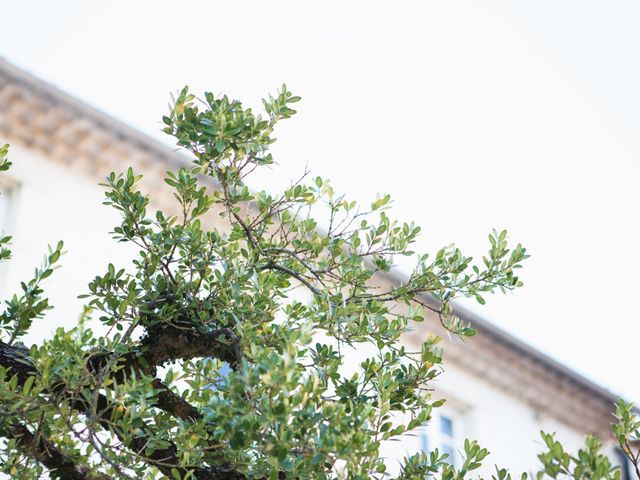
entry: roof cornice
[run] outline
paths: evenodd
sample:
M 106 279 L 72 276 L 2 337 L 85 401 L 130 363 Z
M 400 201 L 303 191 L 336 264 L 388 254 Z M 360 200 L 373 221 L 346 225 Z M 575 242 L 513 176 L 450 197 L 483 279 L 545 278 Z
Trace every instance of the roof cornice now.
M 165 172 L 189 164 L 188 157 L 145 134 L 67 94 L 55 87 L 12 65 L 0 58 L 0 138 L 35 150 L 52 160 L 79 171 L 99 183 L 112 171 L 120 172 L 131 166 L 142 176 L 141 188 L 153 198 L 156 206 L 170 209 L 174 207 L 172 200 L 166 193 L 153 195 L 164 188 L 163 180 Z
M 140 149 L 171 165 L 179 165 L 183 163 L 186 157 L 159 141 L 70 95 L 50 84 L 41 80 L 29 73 L 14 66 L 0 57 L 0 91 L 9 85 L 9 92 L 3 92 L 2 97 L 4 101 L 13 99 L 22 94 L 24 100 L 35 94 L 40 105 L 36 112 L 40 113 L 44 110 L 55 108 L 60 108 L 74 117 L 85 119 L 100 130 L 104 130 Z M 0 103 L 4 107 L 5 103 Z M 14 88 L 10 87 L 11 83 Z

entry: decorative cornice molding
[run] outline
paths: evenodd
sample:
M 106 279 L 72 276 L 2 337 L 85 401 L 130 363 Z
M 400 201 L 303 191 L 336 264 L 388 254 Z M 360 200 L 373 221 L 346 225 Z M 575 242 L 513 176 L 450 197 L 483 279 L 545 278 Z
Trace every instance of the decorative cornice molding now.
M 35 150 L 48 158 L 80 172 L 99 183 L 112 171 L 120 171 L 132 165 L 136 172 L 143 175 L 142 188 L 154 198 L 153 193 L 162 188 L 164 172 L 189 163 L 186 157 L 155 140 L 22 71 L 0 59 L 0 136 L 9 141 Z M 155 196 L 157 206 L 173 208 L 171 200 L 166 194 Z
M 408 335 L 408 341 L 417 345 L 429 334 L 435 334 L 444 339 L 445 371 L 448 364 L 454 365 L 472 376 L 480 378 L 528 405 L 535 414 L 544 414 L 556 419 L 580 432 L 597 435 L 606 440 L 613 439 L 610 426 L 613 420 L 614 404 L 618 398 L 609 392 L 492 325 L 490 332 L 486 327 L 488 322 L 456 305 L 453 310 L 463 321 L 471 323 L 478 332 L 474 338 L 465 343 L 448 335 L 435 315 L 428 316 L 425 322 L 415 325 L 415 329 Z M 526 351 L 522 349 L 523 344 L 527 347 Z
M 173 209 L 173 202 L 163 189 L 162 179 L 165 171 L 187 163 L 186 158 L 163 144 L 137 131 L 7 63 L 0 59 L 0 135 L 12 142 L 16 142 L 40 152 L 48 158 L 77 170 L 95 181 L 102 181 L 111 170 L 120 171 L 131 165 L 144 176 L 142 186 L 160 208 Z M 471 322 L 479 333 L 474 340 L 463 345 L 456 342 L 447 342 L 445 349 L 447 360 L 468 372 L 483 379 L 528 404 L 532 409 L 549 415 L 581 432 L 595 433 L 606 438 L 610 437 L 614 395 L 474 314 L 458 306 L 455 311 L 463 320 Z M 418 341 L 431 331 L 446 338 L 436 318 L 432 318 L 408 335 L 408 341 Z M 383 275 L 381 280 L 395 284 L 402 282 L 401 276 Z

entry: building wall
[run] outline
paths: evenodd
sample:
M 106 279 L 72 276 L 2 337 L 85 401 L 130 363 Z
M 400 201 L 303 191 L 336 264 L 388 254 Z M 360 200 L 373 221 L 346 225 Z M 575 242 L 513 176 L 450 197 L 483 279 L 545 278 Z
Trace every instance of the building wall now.
M 527 405 L 508 394 L 497 389 L 459 368 L 447 366 L 445 354 L 445 370 L 435 390 L 444 397 L 463 400 L 468 407 L 462 410 L 463 428 L 467 428 L 467 436 L 478 440 L 480 444 L 492 452 L 489 462 L 485 462 L 485 473 L 492 473 L 494 464 L 504 467 L 508 466 L 515 472 L 529 471 L 538 465 L 537 456 L 544 448 L 539 432 L 543 429 L 547 432 L 556 432 L 568 449 L 574 451 L 582 445 L 584 433 L 573 430 L 554 419 L 536 411 Z
M 421 450 L 426 442 L 429 449 L 438 448 L 442 454 L 444 445 L 450 441 L 447 437 L 442 441 L 441 416 L 453 421 L 453 446 L 456 451 L 454 460 L 459 466 L 464 439 L 477 440 L 481 446 L 488 449 L 490 453 L 476 474 L 488 479 L 495 471 L 495 467 L 508 468 L 515 474 L 534 471 L 541 466 L 536 456 L 546 449 L 539 432 L 555 433 L 568 451 L 575 452 L 584 445 L 585 432 L 578 431 L 549 416 L 535 410 L 513 396 L 494 387 L 476 376 L 469 374 L 454 364 L 447 363 L 445 350 L 444 372 L 433 385 L 435 398 L 443 398 L 447 400 L 444 406 L 434 410 L 433 418 L 426 427 L 405 434 L 400 441 L 386 442 L 382 449 L 382 454 L 389 459 L 389 465 L 394 471 L 398 471 L 398 459 Z M 606 448 L 607 453 L 613 451 L 610 443 Z
M 86 291 L 86 286 L 96 273 L 104 271 L 109 260 L 119 266 L 126 266 L 134 252 L 130 246 L 114 243 L 108 233 L 118 221 L 117 211 L 102 205 L 104 190 L 85 174 L 58 162 L 51 161 L 35 151 L 13 144 L 9 155 L 14 166 L 1 182 L 10 188 L 8 215 L 0 226 L 13 235 L 13 260 L 3 265 L 0 274 L 0 293 L 2 297 L 16 290 L 20 280 L 27 279 L 45 254 L 47 246 L 63 239 L 68 253 L 62 259 L 62 266 L 44 286 L 54 308 L 36 327 L 26 343 L 39 341 L 49 336 L 57 326 L 74 326 L 81 311 L 82 301 L 76 297 Z M 533 408 L 515 396 L 482 379 L 477 373 L 471 374 L 456 362 L 447 362 L 445 345 L 445 370 L 434 385 L 434 396 L 448 398 L 446 406 L 441 409 L 426 430 L 430 448 L 439 441 L 439 414 L 453 418 L 455 448 L 461 449 L 464 437 L 475 439 L 492 452 L 480 474 L 491 475 L 495 465 L 508 466 L 515 472 L 528 471 L 538 466 L 536 456 L 543 448 L 538 431 L 556 432 L 569 449 L 575 450 L 581 446 L 586 431 L 573 428 Z M 424 445 L 423 431 L 417 431 L 404 436 L 401 442 L 388 442 L 382 450 L 392 468 L 397 468 L 397 459 L 417 451 Z M 418 339 L 415 334 L 407 341 L 414 344 Z
M 105 271 L 108 261 L 124 267 L 133 252 L 130 247 L 113 241 L 108 233 L 118 223 L 118 213 L 113 209 L 103 205 L 103 189 L 84 175 L 80 175 L 69 167 L 49 160 L 34 151 L 12 144 L 10 148 L 10 159 L 13 165 L 0 182 L 9 187 L 8 214 L 0 228 L 13 236 L 12 245 L 13 259 L 0 265 L 0 293 L 2 298 L 19 290 L 19 282 L 31 278 L 34 267 L 40 265 L 49 245 L 54 245 L 59 240 L 64 240 L 66 253 L 60 262 L 61 266 L 44 284 L 44 289 L 54 308 L 34 328 L 26 343 L 38 341 L 49 336 L 57 326 L 69 327 L 75 324 L 82 310 L 82 301 L 77 299 L 78 295 L 87 292 L 86 285 L 97 273 Z
M 533 471 L 539 466 L 538 456 L 545 448 L 539 432 L 555 433 L 569 451 L 575 452 L 583 446 L 586 430 L 578 430 L 534 408 L 515 396 L 498 388 L 478 375 L 470 373 L 455 362 L 447 361 L 447 348 L 449 341 L 444 341 L 444 370 L 429 387 L 433 389 L 433 399 L 446 399 L 444 406 L 434 409 L 432 418 L 425 427 L 406 433 L 398 440 L 384 442 L 381 451 L 393 473 L 397 473 L 399 469 L 399 460 L 426 447 L 430 450 L 437 447 L 441 453 L 446 453 L 446 447 L 453 447 L 454 462 L 460 466 L 464 439 L 476 440 L 483 447 L 488 449 L 491 453 L 477 473 L 488 479 L 495 471 L 495 465 L 506 468 L 517 474 Z M 349 353 L 347 357 L 351 367 L 363 360 L 366 355 L 363 351 Z M 453 435 L 444 435 L 442 431 L 442 417 L 452 422 Z M 407 344 L 415 350 L 416 344 L 414 337 Z

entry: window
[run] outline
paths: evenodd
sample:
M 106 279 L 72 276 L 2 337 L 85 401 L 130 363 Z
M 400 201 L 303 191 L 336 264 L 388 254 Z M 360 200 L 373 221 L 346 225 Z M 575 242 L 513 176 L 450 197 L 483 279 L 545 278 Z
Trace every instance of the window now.
M 421 450 L 424 452 L 428 452 L 430 451 L 429 444 L 429 438 L 427 430 L 427 427 L 425 426 L 422 431 L 420 436 L 421 440 Z
M 14 217 L 13 212 L 19 191 L 19 184 L 15 179 L 3 172 L 0 175 L 0 235 L 7 235 L 11 227 L 10 222 Z
M 208 384 L 206 388 L 215 391 L 222 387 L 227 383 L 227 379 L 231 371 L 230 365 L 226 362 L 224 362 L 210 358 L 206 358 L 204 361 L 207 367 L 212 367 L 213 371 L 210 371 L 207 376 L 209 376 L 213 380 Z
M 3 175 L 0 175 L 0 238 L 5 236 L 10 235 L 10 224 L 11 210 L 10 205 L 15 198 L 15 187 L 15 183 L 12 182 L 11 179 Z M 3 285 L 6 274 L 7 266 L 7 262 L 3 260 L 0 264 L 0 291 L 4 291 Z M 6 243 L 3 248 L 7 248 Z
M 10 190 L 4 183 L 6 182 L 1 182 L 0 185 L 0 235 L 2 236 L 6 235 L 6 231 L 8 224 L 9 207 L 10 195 Z
M 427 452 L 438 449 L 441 455 L 446 453 L 447 457 L 446 461 L 454 465 L 458 464 L 461 460 L 459 451 L 461 446 L 459 439 L 463 438 L 462 431 L 462 417 L 459 412 L 452 410 L 437 409 L 443 411 L 434 412 L 432 419 L 421 429 L 420 436 L 421 450 Z
M 631 480 L 632 476 L 631 472 L 633 467 L 631 462 L 626 456 L 620 448 L 615 448 L 615 454 L 617 457 L 618 463 L 620 467 L 621 475 L 621 480 Z
M 453 419 L 448 416 L 442 415 L 439 417 L 440 423 L 440 446 L 443 453 L 448 455 L 448 459 L 450 463 L 455 464 L 456 451 L 455 450 L 454 423 Z

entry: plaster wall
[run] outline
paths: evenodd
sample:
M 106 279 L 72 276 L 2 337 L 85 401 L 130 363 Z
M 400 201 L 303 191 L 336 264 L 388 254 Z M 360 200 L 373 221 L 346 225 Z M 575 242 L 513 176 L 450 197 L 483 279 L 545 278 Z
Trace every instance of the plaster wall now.
M 59 162 L 53 162 L 35 151 L 13 144 L 9 155 L 14 167 L 0 179 L 9 192 L 7 215 L 0 219 L 0 230 L 13 236 L 13 260 L 0 265 L 0 294 L 3 298 L 17 290 L 20 281 L 30 278 L 34 267 L 40 263 L 48 245 L 64 239 L 67 253 L 62 260 L 62 266 L 45 284 L 45 290 L 55 308 L 43 319 L 37 323 L 26 343 L 36 342 L 48 337 L 57 326 L 73 327 L 82 309 L 82 301 L 76 297 L 86 291 L 86 286 L 96 273 L 105 271 L 109 260 L 119 267 L 126 267 L 136 250 L 129 245 L 115 243 L 108 233 L 119 221 L 118 214 L 114 209 L 102 205 L 103 189 L 87 176 Z M 492 452 L 479 474 L 492 475 L 495 465 L 508 466 L 515 472 L 528 471 L 537 466 L 536 455 L 544 448 L 538 431 L 555 432 L 570 450 L 574 451 L 582 445 L 584 432 L 567 426 L 479 377 L 466 371 L 454 362 L 446 362 L 446 346 L 445 342 L 445 370 L 434 385 L 434 396 L 448 398 L 447 405 L 441 410 L 455 416 L 456 448 L 461 449 L 464 437 L 475 439 Z M 382 452 L 397 469 L 398 459 L 421 448 L 420 432 L 405 434 L 401 442 L 388 442 Z M 96 172 L 103 176 L 109 172 Z

